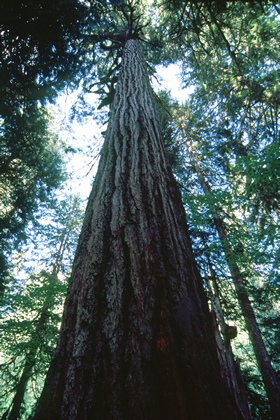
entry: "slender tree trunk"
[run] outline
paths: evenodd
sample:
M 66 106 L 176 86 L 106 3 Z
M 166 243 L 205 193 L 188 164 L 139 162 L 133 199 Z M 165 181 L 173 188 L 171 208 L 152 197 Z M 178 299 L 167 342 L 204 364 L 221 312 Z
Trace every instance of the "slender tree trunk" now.
M 33 369 L 37 362 L 37 353 L 41 346 L 41 341 L 40 337 L 43 333 L 50 316 L 50 312 L 53 306 L 54 293 L 52 290 L 48 292 L 40 312 L 40 316 L 36 324 L 36 328 L 32 334 L 28 345 L 30 350 L 28 352 L 25 357 L 23 368 L 15 389 L 15 393 L 12 401 L 7 411 L 3 415 L 2 420 L 17 420 L 21 418 L 21 411 L 24 403 L 24 399 L 28 383 L 33 374 Z M 58 276 L 63 258 L 69 238 L 73 226 L 69 217 L 68 222 L 62 235 L 51 274 L 52 276 L 52 284 L 59 282 Z
M 250 420 L 251 416 L 247 398 L 246 390 L 239 364 L 235 361 L 231 346 L 230 340 L 227 336 L 227 325 L 225 321 L 224 315 L 219 296 L 219 291 L 216 279 L 216 274 L 211 264 L 209 256 L 207 256 L 211 276 L 207 279 L 209 284 L 209 291 L 212 309 L 215 334 L 219 357 L 223 375 L 228 382 L 228 384 L 243 414 L 244 418 Z M 218 326 L 220 326 L 222 337 L 221 335 Z
M 153 104 L 153 97 L 139 40 L 131 39 L 126 42 L 123 54 L 122 67 L 112 108 L 99 168 L 89 201 L 74 263 L 58 345 L 35 416 L 35 420 L 90 420 L 161 420 L 242 419 L 221 375 L 210 314 L 200 278 L 195 265 L 180 195 L 166 159 L 161 135 Z
M 230 272 L 234 283 L 237 296 L 243 315 L 259 368 L 264 384 L 271 409 L 272 417 L 273 420 L 280 420 L 280 386 L 275 372 L 271 364 L 270 358 L 265 346 L 255 315 L 253 308 L 249 299 L 243 277 L 236 262 L 228 240 L 223 221 L 219 216 L 215 206 L 213 206 L 212 213 L 214 221 L 225 255 Z M 190 142 L 188 142 L 188 149 L 193 162 L 193 166 L 196 172 L 205 195 L 211 194 L 211 190 L 210 187 L 206 181 L 192 150 Z
M 26 354 L 23 369 L 21 375 L 15 388 L 15 393 L 11 404 L 8 410 L 3 414 L 2 420 L 17 420 L 21 418 L 21 410 L 24 402 L 24 398 L 28 382 L 32 376 L 33 369 L 36 363 L 36 355 L 41 343 L 39 337 L 43 330 L 47 321 L 48 317 L 48 309 L 44 304 L 36 329 L 32 335 L 29 345 L 30 351 Z

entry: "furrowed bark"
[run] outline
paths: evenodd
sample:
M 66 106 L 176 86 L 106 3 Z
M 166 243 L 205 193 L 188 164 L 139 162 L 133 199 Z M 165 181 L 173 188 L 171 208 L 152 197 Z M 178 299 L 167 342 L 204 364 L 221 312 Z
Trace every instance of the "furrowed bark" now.
M 139 40 L 131 39 L 125 44 L 121 71 L 113 104 L 98 172 L 89 201 L 74 263 L 58 345 L 35 416 L 35 420 L 58 419 L 158 420 L 242 419 L 222 377 L 215 346 L 214 334 L 201 280 L 195 265 L 180 195 L 166 159 L 162 138 L 153 103 L 153 97 Z

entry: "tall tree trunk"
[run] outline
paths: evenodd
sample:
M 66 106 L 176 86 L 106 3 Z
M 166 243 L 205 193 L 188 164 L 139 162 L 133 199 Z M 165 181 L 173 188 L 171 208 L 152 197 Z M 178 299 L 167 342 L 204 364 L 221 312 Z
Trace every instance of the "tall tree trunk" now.
M 224 251 L 227 262 L 234 284 L 237 296 L 253 348 L 261 375 L 264 383 L 270 406 L 273 420 L 280 420 L 280 386 L 275 372 L 271 364 L 270 356 L 267 351 L 256 319 L 255 314 L 248 295 L 243 277 L 236 262 L 228 240 L 223 221 L 219 215 L 214 205 L 211 210 L 216 228 Z M 198 176 L 200 183 L 205 195 L 210 195 L 211 191 L 210 187 L 206 181 L 193 152 L 190 142 L 187 142 L 190 155 L 193 161 L 193 166 Z
M 90 197 L 77 250 L 67 297 L 59 340 L 35 417 L 36 420 L 76 420 L 80 419 L 111 420 L 177 420 L 214 418 L 218 420 L 243 418 L 221 375 L 211 320 L 201 281 L 195 265 L 180 195 L 166 159 L 162 138 L 153 103 L 153 97 L 139 40 L 131 39 L 125 44 L 121 69 L 98 171 Z

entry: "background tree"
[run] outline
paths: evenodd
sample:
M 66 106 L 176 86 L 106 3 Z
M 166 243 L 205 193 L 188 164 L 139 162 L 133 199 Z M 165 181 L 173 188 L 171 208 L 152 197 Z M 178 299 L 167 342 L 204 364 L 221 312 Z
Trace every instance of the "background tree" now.
M 45 202 L 52 189 L 57 188 L 65 178 L 64 151 L 65 146 L 50 126 L 50 117 L 45 109 L 32 108 L 4 119 L 0 136 L 1 151 L 0 176 L 1 205 L 0 216 L 0 237 L 1 241 L 0 250 L 1 272 L 0 278 L 2 283 L 2 292 L 5 283 L 7 283 L 7 274 L 8 266 L 11 261 L 11 253 L 19 248 L 20 244 L 26 239 L 26 228 L 29 221 L 34 220 L 34 215 L 40 203 Z M 15 137 L 16 126 L 19 131 Z
M 271 261 L 275 260 L 276 256 L 269 255 L 268 259 L 262 258 L 262 269 L 259 269 L 259 256 L 261 252 L 264 258 L 264 245 L 252 224 L 247 225 L 248 209 L 246 205 L 246 216 L 241 213 L 240 203 L 246 198 L 239 193 L 244 190 L 240 187 L 241 178 L 237 179 L 239 188 L 236 192 L 232 187 L 232 177 L 228 177 L 231 171 L 228 167 L 225 174 L 223 166 L 217 164 L 219 142 L 213 140 L 209 148 L 209 139 L 213 134 L 213 128 L 207 116 L 207 108 L 201 110 L 201 100 L 196 107 L 195 94 L 193 99 L 184 106 L 179 107 L 175 102 L 172 106 L 165 101 L 165 109 L 168 109 L 168 119 L 164 132 L 168 143 L 177 154 L 172 158 L 173 166 L 183 193 L 195 247 L 195 251 L 203 274 L 205 279 L 217 277 L 213 271 L 213 267 L 219 271 L 219 276 L 225 279 L 222 284 L 219 278 L 219 292 L 216 298 L 221 296 L 227 318 L 240 325 L 240 315 L 237 309 L 236 297 L 232 289 L 237 274 L 253 301 L 253 310 L 260 326 L 264 324 L 263 316 L 266 312 L 269 320 L 277 322 L 277 302 L 275 285 L 271 288 L 269 280 L 264 286 L 263 279 L 264 263 L 267 264 L 266 273 L 271 269 Z M 262 329 L 263 337 L 270 355 L 265 357 L 261 363 L 270 363 L 270 357 L 276 373 L 279 366 L 277 362 L 279 358 L 275 352 L 277 345 L 277 330 L 273 330 L 273 322 L 271 330 Z M 261 402 L 262 397 L 259 386 L 260 381 L 252 380 L 249 390 L 254 411 L 266 405 Z M 240 350 L 236 354 L 243 357 L 243 368 L 248 372 L 248 359 L 253 356 L 244 357 L 244 348 L 240 342 Z M 220 252 L 225 252 L 231 273 L 227 270 Z M 214 226 L 219 230 L 220 245 L 218 244 Z M 269 382 L 273 377 L 277 388 L 277 379 L 274 372 L 268 378 Z M 221 330 L 224 330 L 224 322 L 217 316 Z M 262 314 L 256 302 L 256 298 L 262 303 Z M 245 323 L 250 322 L 250 314 L 245 314 Z M 266 418 L 270 415 L 265 410 L 261 418 Z M 192 171 L 198 176 L 199 182 L 198 186 Z M 267 333 L 271 334 L 269 342 L 265 339 Z M 274 290 L 271 296 L 272 301 L 265 298 Z M 257 340 L 262 340 L 259 331 Z M 275 272 L 271 271 L 270 275 L 275 277 Z M 206 257 L 209 252 L 211 256 L 210 260 Z M 229 287 L 225 288 L 225 282 L 229 283 Z M 252 392 L 252 384 L 257 393 Z M 245 328 L 241 321 L 241 330 Z M 211 120 L 215 128 L 215 120 Z M 276 394 L 276 409 L 278 399 Z M 279 410 L 275 414 L 277 419 Z M 271 392 L 268 386 L 267 393 Z M 184 172 L 184 161 L 186 165 Z
M 9 274 L 9 254 L 18 247 L 24 236 L 24 230 L 40 202 L 44 202 L 51 189 L 57 187 L 63 176 L 61 172 L 62 150 L 58 151 L 58 143 L 48 131 L 49 119 L 48 114 L 42 106 L 53 100 L 66 84 L 68 88 L 77 86 L 82 75 L 89 64 L 86 58 L 93 55 L 93 50 L 85 52 L 82 41 L 82 29 L 86 27 L 85 6 L 78 1 L 48 1 L 42 0 L 12 1 L 2 0 L 0 7 L 0 77 L 1 81 L 0 92 L 1 101 L 0 108 L 0 151 L 1 155 L 0 180 L 2 199 L 0 221 L 1 242 L 0 257 L 0 289 L 2 293 Z M 98 12 L 92 7 L 92 18 Z
M 11 285 L 10 293 L 5 296 L 5 303 L 1 321 L 2 334 L 1 339 L 1 381 L 3 385 L 1 393 L 2 418 L 11 420 L 28 418 L 40 392 L 56 339 L 57 331 L 61 317 L 62 303 L 65 295 L 68 277 L 82 217 L 81 203 L 78 197 L 73 197 L 56 204 L 52 210 L 48 209 L 49 224 L 32 226 L 32 233 L 25 253 L 31 254 L 32 262 L 27 261 L 22 263 L 22 268 L 15 275 L 18 283 Z M 30 242 L 33 236 L 35 242 L 33 250 Z

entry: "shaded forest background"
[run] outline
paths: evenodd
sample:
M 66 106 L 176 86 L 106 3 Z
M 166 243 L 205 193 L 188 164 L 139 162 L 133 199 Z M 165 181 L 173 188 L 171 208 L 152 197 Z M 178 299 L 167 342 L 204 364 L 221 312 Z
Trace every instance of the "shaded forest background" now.
M 269 407 L 264 386 L 248 330 L 248 323 L 241 304 L 236 279 L 241 279 L 252 306 L 273 367 L 279 380 L 280 364 L 279 236 L 280 196 L 279 114 L 280 100 L 280 41 L 279 4 L 272 2 L 207 2 L 155 1 L 136 6 L 133 1 L 41 1 L 35 2 L 2 2 L 0 13 L 1 60 L 0 75 L 0 141 L 1 151 L 0 174 L 0 213 L 1 347 L 1 414 L 12 420 L 12 410 L 20 412 L 20 418 L 25 419 L 32 415 L 55 345 L 72 261 L 82 221 L 85 204 L 79 196 L 69 193 L 67 188 L 73 175 L 66 172 L 67 160 L 80 149 L 79 143 L 73 146 L 62 138 L 50 107 L 61 93 L 78 92 L 78 98 L 71 112 L 71 120 L 83 122 L 90 116 L 102 126 L 106 122 L 118 75 L 123 40 L 126 35 L 126 6 L 135 8 L 131 30 L 141 22 L 141 37 L 152 81 L 156 74 L 156 65 L 176 63 L 181 67 L 182 87 L 192 87 L 193 91 L 183 103 L 177 103 L 168 91 L 157 92 L 155 99 L 170 163 L 181 190 L 196 257 L 209 299 L 209 303 L 224 338 L 232 346 L 236 362 L 240 365 L 254 419 L 270 419 Z M 93 93 L 99 95 L 99 104 L 95 107 L 86 99 Z

